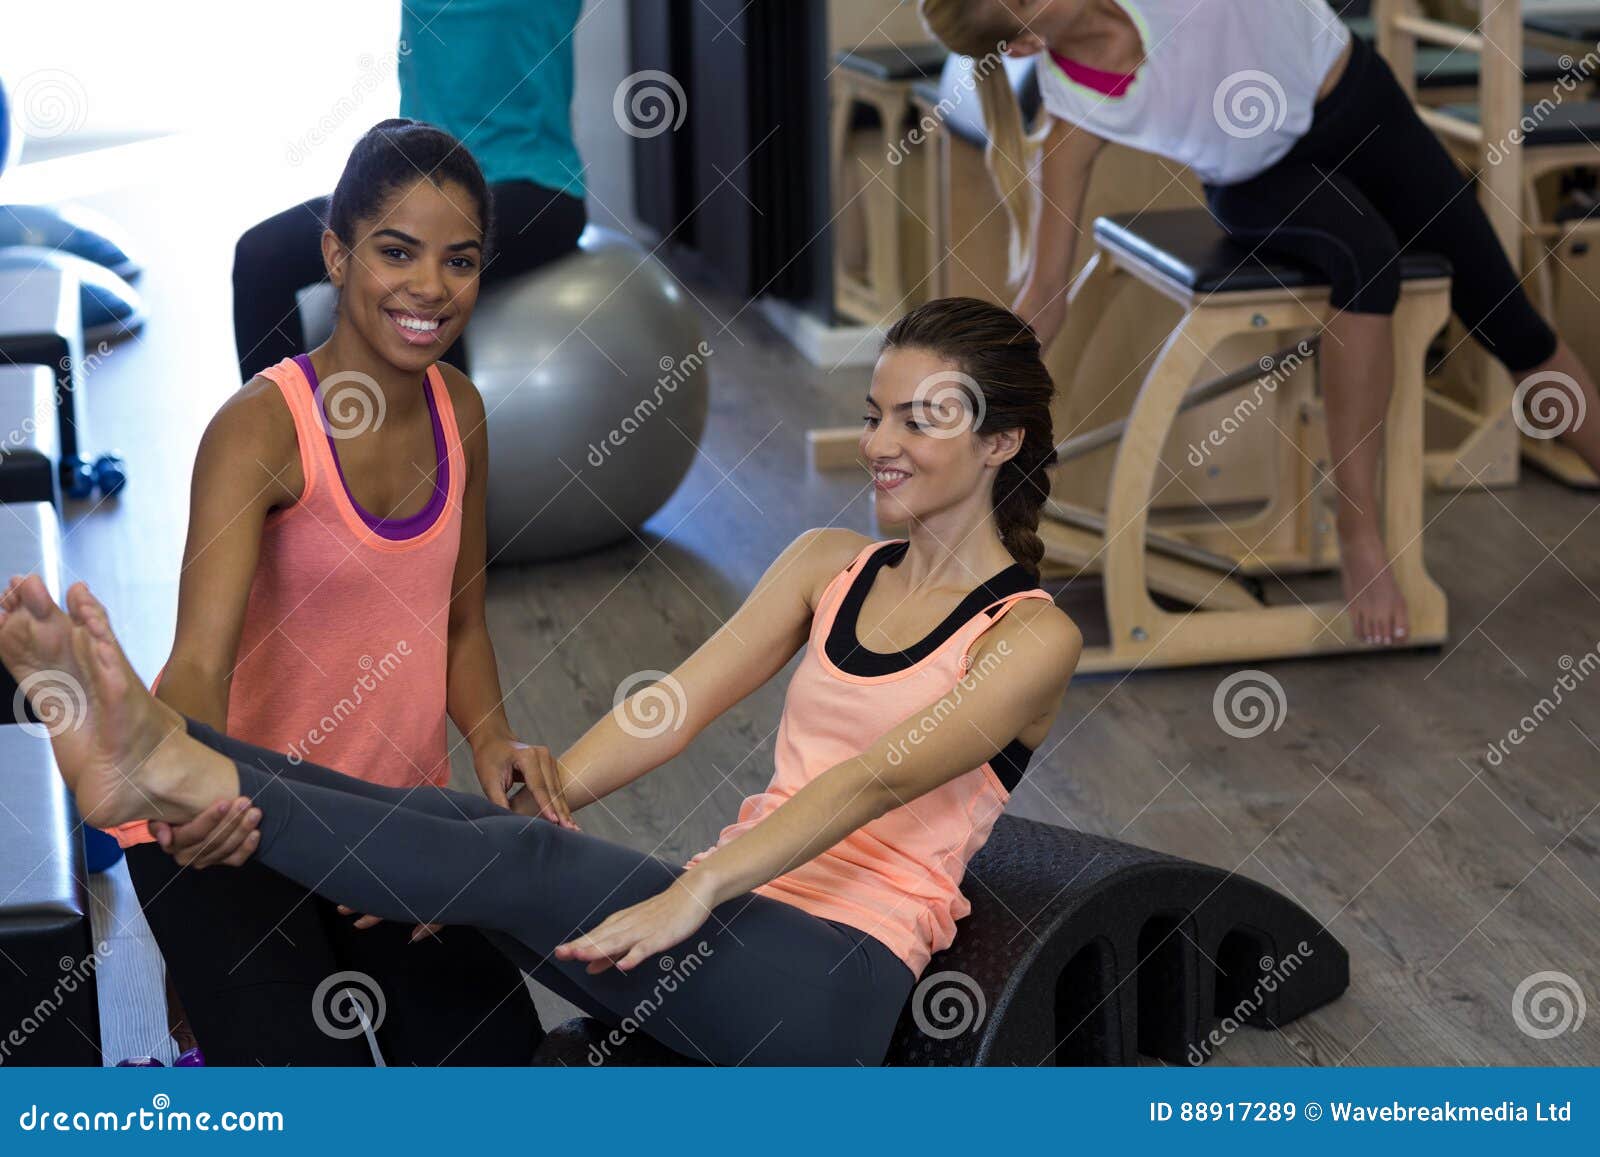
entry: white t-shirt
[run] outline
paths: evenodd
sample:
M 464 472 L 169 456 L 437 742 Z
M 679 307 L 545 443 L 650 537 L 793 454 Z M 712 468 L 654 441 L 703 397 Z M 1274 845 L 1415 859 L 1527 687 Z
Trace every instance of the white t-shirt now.
M 1113 97 L 1072 80 L 1048 52 L 1040 55 L 1038 73 L 1042 104 L 1053 116 L 1077 124 L 1095 135 L 1187 164 L 1208 184 L 1234 184 L 1259 174 L 1283 156 L 1310 125 L 1317 92 L 1349 40 L 1349 31 L 1324 0 L 1118 0 L 1142 36 L 1145 59 L 1123 96 Z

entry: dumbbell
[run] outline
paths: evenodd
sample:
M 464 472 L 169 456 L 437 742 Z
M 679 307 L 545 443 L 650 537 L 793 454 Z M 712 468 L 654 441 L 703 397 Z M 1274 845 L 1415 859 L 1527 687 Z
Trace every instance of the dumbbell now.
M 127 482 L 125 461 L 115 454 L 102 454 L 92 462 L 77 456 L 64 457 L 62 461 L 62 486 L 66 497 L 74 499 L 88 499 L 98 488 L 104 497 L 114 497 Z

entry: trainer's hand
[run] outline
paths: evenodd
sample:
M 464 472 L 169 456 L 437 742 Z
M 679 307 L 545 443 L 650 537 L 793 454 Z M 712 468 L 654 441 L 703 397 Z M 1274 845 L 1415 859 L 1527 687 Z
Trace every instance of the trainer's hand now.
M 588 974 L 596 974 L 614 966 L 625 973 L 642 961 L 674 946 L 690 936 L 702 926 L 711 911 L 708 899 L 701 896 L 690 877 L 684 876 L 650 899 L 613 913 L 588 933 L 556 946 L 553 953 L 557 959 L 586 961 Z
M 566 802 L 558 764 L 547 746 L 525 744 L 513 738 L 491 740 L 474 750 L 475 771 L 487 798 L 500 806 L 545 819 L 573 830 L 580 830 Z M 507 793 L 516 782 L 522 782 L 527 790 L 518 796 L 520 807 L 507 800 Z
M 443 928 L 444 924 L 417 924 L 413 930 L 409 942 L 414 943 L 426 936 L 434 935 Z M 370 915 L 362 915 L 353 923 L 353 927 L 359 930 L 366 930 L 383 922 L 382 918 Z M 355 914 L 355 909 L 345 905 L 337 905 L 337 910 L 340 915 L 349 916 Z
M 151 833 L 160 847 L 174 858 L 180 866 L 201 870 L 216 865 L 239 867 L 254 853 L 260 842 L 259 824 L 261 813 L 246 796 L 230 801 L 225 800 L 208 808 L 193 820 L 177 825 L 155 820 L 149 825 Z

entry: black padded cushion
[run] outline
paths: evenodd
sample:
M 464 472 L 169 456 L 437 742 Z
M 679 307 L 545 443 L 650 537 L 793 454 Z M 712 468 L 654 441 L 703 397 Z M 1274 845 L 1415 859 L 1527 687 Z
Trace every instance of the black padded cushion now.
M 940 78 L 938 95 L 932 103 L 943 107 L 943 121 L 954 135 L 980 148 L 987 147 L 987 133 L 983 120 L 972 58 L 951 53 L 945 64 Z M 1020 106 L 1025 129 L 1033 125 L 1041 110 L 1041 101 L 1034 59 L 1006 59 L 1004 64 Z
M 55 381 L 50 368 L 42 365 L 0 365 L 0 429 L 8 430 L 7 444 L 0 451 L 0 503 L 56 502 L 56 459 L 59 454 L 54 398 Z
M 1257 1028 L 1278 1028 L 1337 998 L 1349 986 L 1348 954 L 1319 921 L 1291 900 L 1244 876 L 1097 835 L 1011 816 L 1001 816 L 988 842 L 974 855 L 962 885 L 972 905 L 951 946 L 933 956 L 900 1017 L 884 1059 L 890 1065 L 1134 1064 L 1140 1052 L 1176 1064 L 1195 1064 L 1193 1050 L 1224 1014 L 1252 990 L 1260 1002 L 1242 1019 Z M 550 1032 L 532 1060 L 535 1065 L 676 1065 L 704 1063 L 674 1054 L 640 1032 L 615 1037 L 599 1022 L 578 1019 Z M 1302 940 L 1293 951 L 1298 969 L 1275 986 L 1258 987 L 1273 962 L 1285 959 Z M 959 988 L 976 1014 L 955 1025 L 939 992 L 955 997 Z
M 1476 86 L 1480 73 L 1480 58 L 1476 53 L 1420 43 L 1416 48 L 1415 71 L 1418 88 L 1424 90 L 1471 85 Z M 1553 83 L 1570 74 L 1577 80 L 1583 75 L 1569 56 L 1569 64 L 1563 68 L 1557 55 L 1536 46 L 1524 46 L 1523 73 L 1526 81 L 1534 83 Z M 1375 20 L 1370 17 L 1358 17 L 1345 20 L 1353 35 L 1369 44 L 1375 41 Z
M 1523 16 L 1523 23 L 1528 28 L 1561 38 L 1592 44 L 1600 39 L 1600 14 L 1543 15 L 1525 12 Z
M 1134 256 L 1176 282 L 1196 292 L 1205 294 L 1315 287 L 1327 284 L 1322 274 L 1308 266 L 1229 240 L 1208 210 L 1199 208 L 1122 214 L 1097 218 L 1094 225 L 1095 240 Z M 1452 273 L 1448 260 L 1435 254 L 1409 251 L 1402 254 L 1400 268 L 1402 280 L 1448 277 Z
M 1534 106 L 1526 106 L 1521 124 L 1533 126 L 1522 137 L 1524 147 L 1591 144 L 1600 149 L 1600 101 L 1591 100 L 1556 105 L 1543 114 Z M 1479 119 L 1479 110 L 1476 104 L 1454 104 L 1442 107 L 1441 112 L 1476 124 Z
M 885 81 L 915 80 L 938 77 L 949 51 L 939 44 L 894 45 L 860 48 L 839 53 L 836 59 L 840 67 Z
M 1477 86 L 1480 74 L 1480 62 L 1477 53 L 1435 47 L 1419 46 L 1416 53 L 1416 76 L 1418 87 L 1423 90 L 1459 86 Z M 1563 68 L 1557 55 L 1537 47 L 1524 47 L 1523 70 L 1525 81 L 1538 84 L 1554 83 L 1569 75 L 1579 81 L 1582 75 L 1569 56 L 1569 66 Z

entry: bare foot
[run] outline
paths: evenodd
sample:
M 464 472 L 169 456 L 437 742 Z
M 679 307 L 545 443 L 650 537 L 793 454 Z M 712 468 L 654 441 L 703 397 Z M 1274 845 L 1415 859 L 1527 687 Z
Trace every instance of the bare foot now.
M 1409 627 L 1405 600 L 1393 575 L 1382 539 L 1377 534 L 1369 533 L 1341 534 L 1340 539 L 1343 590 L 1354 636 L 1361 642 L 1387 645 L 1405 640 Z
M 192 816 L 173 789 L 182 776 L 183 743 L 199 746 L 187 737 L 181 718 L 154 700 L 132 670 L 110 630 L 104 610 L 81 583 L 74 586 L 74 595 L 86 616 L 77 623 L 56 606 L 39 576 L 31 575 L 12 585 L 0 602 L 0 657 L 18 680 L 40 718 L 55 717 L 46 723 L 59 769 L 76 799 L 80 815 L 93 826 L 108 827 L 144 817 L 183 821 Z M 63 705 L 55 708 L 45 699 L 46 688 L 53 688 Z

